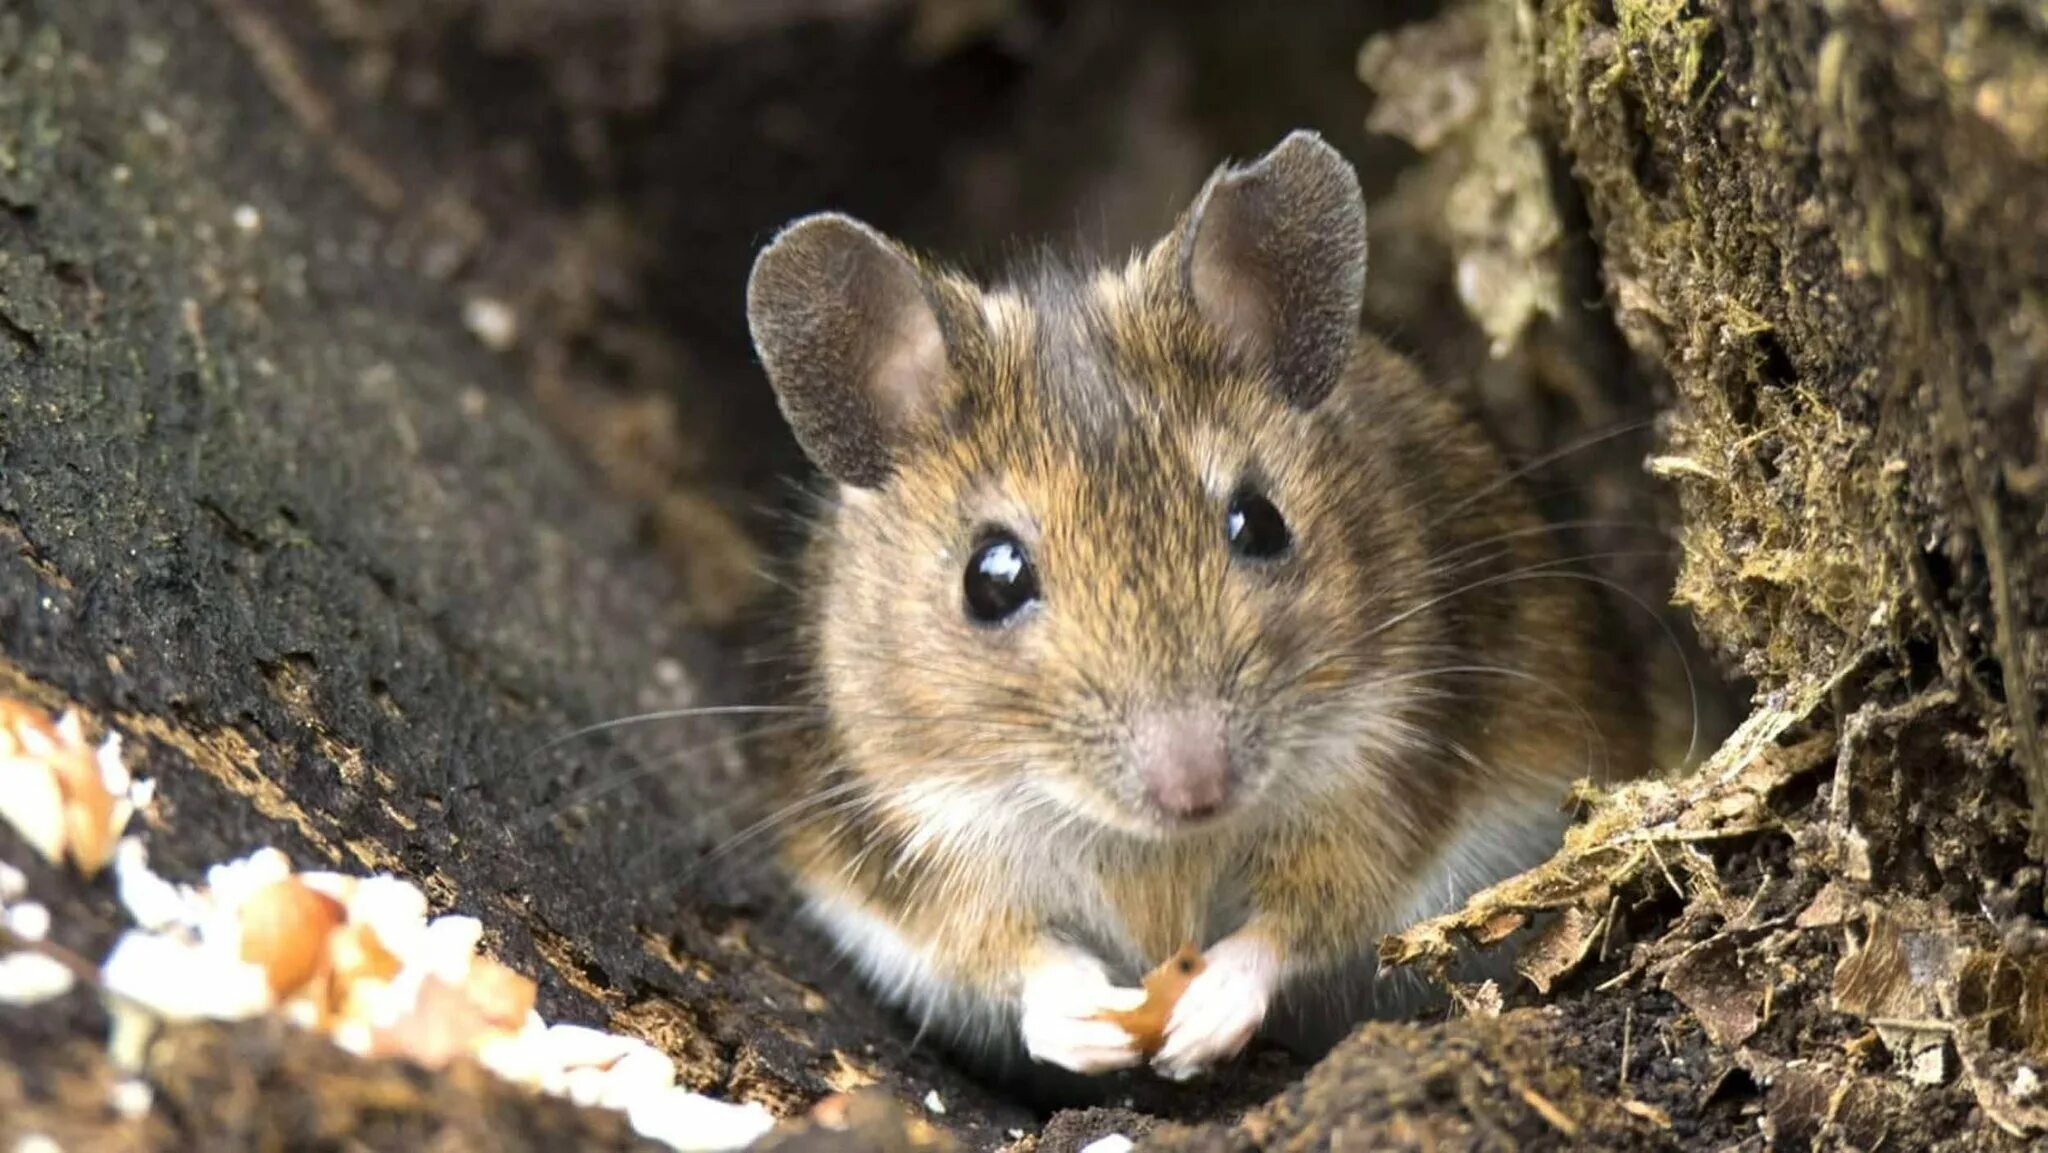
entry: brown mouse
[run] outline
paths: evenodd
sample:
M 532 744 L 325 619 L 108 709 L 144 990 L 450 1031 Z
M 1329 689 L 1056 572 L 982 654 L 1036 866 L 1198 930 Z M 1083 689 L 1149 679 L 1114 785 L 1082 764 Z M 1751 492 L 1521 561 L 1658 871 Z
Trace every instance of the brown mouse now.
M 1015 1053 L 1084 1074 L 1145 1064 L 1180 1079 L 1232 1058 L 1260 1029 L 1332 1040 L 1359 1017 L 1411 1011 L 1416 998 L 1375 975 L 1378 938 L 1544 858 L 1558 843 L 1569 782 L 1636 772 L 1649 755 L 1641 673 L 1612 637 L 1597 587 L 1572 575 L 1518 479 L 1466 414 L 1359 326 L 1366 265 L 1366 211 L 1353 167 L 1314 133 L 1296 132 L 1254 164 L 1219 169 L 1165 240 L 1118 266 L 1035 263 L 1001 286 L 981 287 L 840 214 L 799 219 L 759 254 L 747 291 L 755 346 L 797 440 L 831 483 L 803 569 L 806 690 L 830 720 L 801 753 L 802 808 L 783 849 L 811 914 L 880 993 L 971 1053 Z M 1132 983 L 1194 939 L 1206 965 L 1178 997 L 1156 1053 L 1117 1022 L 1146 1001 Z

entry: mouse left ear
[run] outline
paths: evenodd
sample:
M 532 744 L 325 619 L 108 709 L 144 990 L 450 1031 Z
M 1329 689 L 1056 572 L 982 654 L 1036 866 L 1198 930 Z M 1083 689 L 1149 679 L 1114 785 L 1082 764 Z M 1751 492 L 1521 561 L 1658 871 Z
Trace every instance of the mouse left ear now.
M 939 407 L 948 378 L 945 342 L 921 272 L 898 245 L 863 223 L 841 214 L 825 213 L 804 218 L 784 229 L 757 257 L 747 287 L 747 315 L 753 341 L 787 420 L 804 452 L 830 477 L 857 488 L 878 487 L 893 473 L 903 442 Z
M 1367 254 L 1366 211 L 1357 175 L 1350 163 L 1316 133 L 1296 130 L 1262 158 L 1246 166 L 1222 168 L 1212 176 L 1185 217 L 1176 236 L 1180 286 L 1200 314 L 1240 352 L 1267 367 L 1276 388 L 1294 406 L 1305 409 L 1319 405 L 1343 375 L 1354 350 L 1363 298 Z

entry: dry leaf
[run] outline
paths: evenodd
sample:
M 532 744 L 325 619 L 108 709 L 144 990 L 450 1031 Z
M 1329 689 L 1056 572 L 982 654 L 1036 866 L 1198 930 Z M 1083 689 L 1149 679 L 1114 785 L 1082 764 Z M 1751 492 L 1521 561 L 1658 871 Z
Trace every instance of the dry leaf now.
M 1695 1015 L 1714 1044 L 1732 1049 L 1751 1037 L 1760 1026 L 1764 992 L 1751 982 L 1751 975 L 1744 966 L 1734 940 L 1720 936 L 1690 950 L 1678 957 L 1664 974 L 1663 985 Z
M 1516 961 L 1517 970 L 1541 993 L 1548 994 L 1556 981 L 1580 967 L 1602 934 L 1605 919 L 1578 907 L 1564 909 L 1546 924 L 1520 951 Z

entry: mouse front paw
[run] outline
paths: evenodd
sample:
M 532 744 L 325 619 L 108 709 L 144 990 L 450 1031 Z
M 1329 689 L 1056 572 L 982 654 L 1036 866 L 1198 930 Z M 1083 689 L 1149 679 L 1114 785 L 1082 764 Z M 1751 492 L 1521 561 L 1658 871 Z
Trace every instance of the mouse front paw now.
M 1163 1044 L 1151 1063 L 1158 1075 L 1174 1081 L 1186 1081 L 1239 1054 L 1264 1022 L 1280 969 L 1278 954 L 1270 944 L 1255 937 L 1230 937 L 1205 953 L 1206 969 L 1190 983 L 1174 1007 L 1165 1031 Z
M 1022 997 L 1021 1033 L 1026 1050 L 1034 1060 L 1088 1076 L 1133 1067 L 1143 1059 L 1137 1042 L 1120 1024 L 1099 1018 L 1101 1014 L 1133 1011 L 1146 1001 L 1143 989 L 1113 986 L 1100 962 L 1077 950 L 1049 948 L 1025 975 Z

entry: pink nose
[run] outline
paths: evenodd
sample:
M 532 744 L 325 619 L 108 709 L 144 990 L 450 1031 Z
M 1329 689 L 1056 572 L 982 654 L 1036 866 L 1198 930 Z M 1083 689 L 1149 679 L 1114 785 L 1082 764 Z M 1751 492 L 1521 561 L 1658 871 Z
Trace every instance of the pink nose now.
M 1231 766 L 1227 727 L 1221 710 L 1213 707 L 1144 714 L 1135 720 L 1132 732 L 1134 765 L 1148 797 L 1162 811 L 1176 818 L 1197 819 L 1213 815 L 1226 805 L 1231 791 Z

